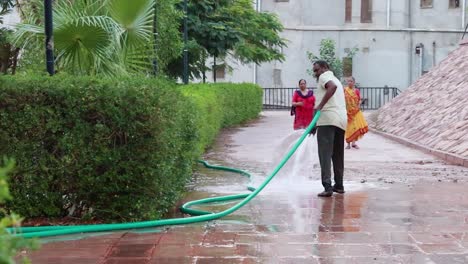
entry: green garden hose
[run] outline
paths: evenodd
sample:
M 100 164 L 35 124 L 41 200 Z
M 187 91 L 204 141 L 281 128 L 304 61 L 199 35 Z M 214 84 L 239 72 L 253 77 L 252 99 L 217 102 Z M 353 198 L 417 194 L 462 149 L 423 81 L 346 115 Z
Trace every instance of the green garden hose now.
M 136 222 L 128 223 L 106 224 L 68 226 L 20 227 L 22 228 L 10 228 L 9 232 L 16 236 L 21 236 L 25 238 L 46 237 L 72 234 L 90 232 L 98 232 L 146 228 L 161 226 L 190 224 L 192 223 L 215 220 L 226 216 L 234 212 L 245 205 L 261 192 L 276 175 L 290 158 L 315 126 L 320 116 L 320 111 L 317 111 L 314 118 L 301 137 L 276 167 L 273 171 L 257 189 L 249 187 L 250 193 L 207 198 L 189 202 L 180 207 L 182 212 L 192 215 L 192 217 Z M 200 210 L 190 208 L 191 206 L 212 203 L 226 202 L 243 199 L 233 206 L 221 212 L 211 212 Z M 205 166 L 209 168 L 238 173 L 245 176 L 250 177 L 249 173 L 238 169 L 220 166 L 214 166 L 202 161 Z

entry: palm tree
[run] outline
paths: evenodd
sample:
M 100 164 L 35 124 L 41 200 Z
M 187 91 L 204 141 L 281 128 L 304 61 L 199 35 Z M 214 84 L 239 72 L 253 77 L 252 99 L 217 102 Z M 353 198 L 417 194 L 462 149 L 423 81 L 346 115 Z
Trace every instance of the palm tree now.
M 11 30 L 7 29 L 9 28 L 0 27 L 0 73 L 7 74 L 9 69 L 11 69 L 11 73 L 15 75 L 16 68 L 16 64 L 19 52 L 19 48 L 13 47 L 10 42 Z M 3 16 L 8 14 L 11 10 L 15 6 L 12 0 L 0 0 L 0 24 L 3 24 Z
M 57 68 L 68 71 L 74 74 L 83 74 L 90 75 L 101 74 L 113 76 L 126 74 L 137 71 L 151 71 L 151 61 L 155 52 L 152 47 L 153 33 L 154 0 L 97 0 L 93 1 L 87 0 L 62 0 L 54 2 L 54 40 Z M 42 20 L 43 1 L 33 0 L 36 10 L 24 17 L 23 23 L 18 25 L 15 35 L 16 42 L 25 48 L 41 47 L 44 42 L 44 36 Z

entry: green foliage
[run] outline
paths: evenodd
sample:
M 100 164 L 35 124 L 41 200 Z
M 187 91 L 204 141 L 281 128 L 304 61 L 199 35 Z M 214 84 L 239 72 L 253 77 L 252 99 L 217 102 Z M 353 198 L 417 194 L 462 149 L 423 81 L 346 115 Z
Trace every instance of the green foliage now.
M 250 0 L 224 0 L 220 1 L 210 0 L 202 0 L 198 1 L 189 1 L 188 8 L 188 34 L 190 41 L 188 46 L 189 56 L 189 63 L 190 77 L 195 78 L 199 78 L 211 67 L 206 68 L 205 63 L 209 56 L 216 58 L 231 55 L 239 60 L 243 63 L 249 63 L 254 62 L 258 64 L 275 60 L 283 60 L 282 48 L 286 46 L 285 40 L 278 35 L 284 29 L 278 18 L 273 14 L 262 12 L 256 12 Z M 169 75 L 173 77 L 178 77 L 182 76 L 182 59 L 180 58 L 171 63 L 169 70 Z M 182 10 L 182 3 L 178 6 Z
M 124 75 L 130 73 L 150 73 L 152 69 L 152 63 L 155 58 L 159 61 L 160 68 L 165 66 L 169 61 L 180 56 L 181 48 L 180 36 L 176 34 L 180 14 L 174 7 L 175 0 L 157 2 L 157 8 L 156 16 L 160 19 L 156 26 L 160 37 L 156 40 L 157 52 L 155 53 L 153 29 L 156 2 L 152 0 L 138 0 L 134 1 L 120 0 L 101 0 L 90 2 L 86 0 L 78 0 L 74 1 L 54 1 L 54 40 L 57 57 L 56 61 L 58 70 L 76 74 L 96 75 L 101 74 L 111 76 Z M 43 6 L 42 1 L 30 0 L 24 10 L 24 22 L 17 27 L 16 40 L 27 50 L 34 50 L 42 46 L 44 41 L 43 24 L 41 17 Z M 33 61 L 27 56 L 26 60 Z M 174 45 L 167 45 L 168 41 Z
M 6 211 L 0 206 L 0 215 L 4 215 L 4 217 L 0 219 L 0 263 L 5 264 L 15 264 L 15 258 L 19 250 L 26 249 L 34 249 L 38 247 L 37 241 L 32 240 L 28 240 L 18 237 L 13 237 L 7 232 L 6 227 L 15 227 L 20 226 L 22 219 L 18 215 L 11 213 L 13 214 L 8 215 Z M 13 170 L 14 165 L 14 161 L 5 161 L 5 167 L 0 167 L 0 205 L 3 205 L 6 201 L 12 199 L 8 189 L 7 178 L 7 174 Z M 27 258 L 23 258 L 22 263 L 29 263 Z
M 175 59 L 181 56 L 183 48 L 182 38 L 179 29 L 179 27 L 183 13 L 176 8 L 176 3 L 180 3 L 180 0 L 166 0 L 162 1 L 157 1 L 157 10 L 156 19 L 157 23 L 156 52 L 159 74 L 166 74 L 168 64 Z
M 0 0 L 0 24 L 4 22 L 1 21 L 1 16 L 2 16 L 8 13 L 10 9 L 14 7 L 15 5 L 14 1 L 12 0 Z
M 26 217 L 61 217 L 67 215 L 96 218 L 107 220 L 135 220 L 160 218 L 175 204 L 191 174 L 194 161 L 214 138 L 221 127 L 236 124 L 255 117 L 261 109 L 261 88 L 253 85 L 220 84 L 216 86 L 194 86 L 177 89 L 174 84 L 163 80 L 132 78 L 101 79 L 88 77 L 69 77 L 63 74 L 50 78 L 40 77 L 2 78 L 0 86 L 0 155 L 14 156 L 18 163 L 18 168 L 11 177 L 11 191 L 15 199 L 8 206 Z
M 346 57 L 344 58 L 352 58 L 356 55 L 359 50 L 359 48 L 355 47 L 351 48 L 353 49 L 345 50 L 346 54 Z
M 336 54 L 335 41 L 327 38 L 322 40 L 320 46 L 319 50 L 320 56 L 317 56 L 311 52 L 307 52 L 307 56 L 312 63 L 318 60 L 323 60 L 327 62 L 337 78 L 340 79 L 343 74 L 343 68 L 342 61 L 338 58 Z M 313 73 L 309 68 L 308 72 L 311 76 Z
M 286 47 L 286 43 L 285 39 L 281 38 L 280 34 L 283 30 L 283 26 L 278 18 L 275 14 L 264 12 L 256 12 L 252 6 L 252 0 L 236 0 L 230 7 L 225 10 L 226 16 L 231 18 L 230 24 L 236 29 L 240 36 L 240 40 L 236 45 L 234 49 L 234 56 L 244 63 L 254 63 L 258 64 L 275 60 L 284 61 L 284 56 L 282 52 L 282 48 Z
M 197 123 L 200 133 L 200 137 L 198 149 L 200 153 L 213 142 L 221 128 L 239 124 L 256 117 L 262 108 L 262 99 L 263 91 L 259 86 L 251 84 L 240 84 L 221 83 L 217 84 L 196 84 L 187 86 L 183 89 L 183 93 L 194 101 L 197 106 Z
M 311 52 L 307 52 L 308 59 L 313 63 L 318 60 L 323 60 L 327 62 L 337 78 L 340 79 L 343 77 L 343 74 L 348 75 L 352 75 L 352 58 L 356 55 L 359 50 L 357 47 L 355 47 L 347 51 L 346 52 L 346 56 L 341 61 L 336 54 L 335 41 L 331 39 L 327 38 L 322 40 L 320 46 L 319 52 L 321 56 L 317 56 Z M 311 75 L 313 75 L 312 69 L 306 71 Z
M 11 45 L 12 35 L 12 31 L 4 27 L 0 27 L 0 74 L 6 74 L 11 72 L 13 75 L 16 71 L 17 60 L 20 50 L 15 47 Z M 16 4 L 11 0 L 0 0 L 0 25 L 3 24 L 3 15 L 7 15 Z
M 16 199 L 10 203 L 10 208 L 27 217 L 43 216 L 58 217 L 69 215 L 80 217 L 97 217 L 102 219 L 129 220 L 160 218 L 176 201 L 190 173 L 195 154 L 191 146 L 196 144 L 195 125 L 193 121 L 194 105 L 183 99 L 170 82 L 141 79 L 95 79 L 87 77 L 79 78 L 58 75 L 53 78 L 36 77 L 28 78 L 3 78 L 0 87 L 0 153 L 16 158 L 18 166 L 11 179 L 11 191 Z

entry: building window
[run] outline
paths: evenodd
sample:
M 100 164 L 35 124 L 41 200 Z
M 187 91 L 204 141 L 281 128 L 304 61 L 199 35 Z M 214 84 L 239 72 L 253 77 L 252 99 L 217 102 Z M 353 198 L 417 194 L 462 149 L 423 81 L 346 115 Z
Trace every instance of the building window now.
M 458 0 L 449 0 L 449 8 L 459 8 L 460 6 L 460 1 Z
M 421 0 L 421 4 L 420 2 L 421 8 L 432 8 L 433 6 L 433 0 Z
M 281 76 L 282 74 L 282 70 L 280 69 L 274 69 L 273 72 L 273 80 L 275 88 L 281 87 L 283 86 L 282 84 L 282 80 Z
M 361 23 L 371 23 L 372 21 L 372 0 L 361 0 Z
M 217 65 L 216 68 L 215 75 L 216 73 L 216 78 L 219 79 L 225 79 L 226 71 L 225 65 Z
M 345 13 L 345 22 L 351 22 L 352 20 L 352 0 L 346 0 Z

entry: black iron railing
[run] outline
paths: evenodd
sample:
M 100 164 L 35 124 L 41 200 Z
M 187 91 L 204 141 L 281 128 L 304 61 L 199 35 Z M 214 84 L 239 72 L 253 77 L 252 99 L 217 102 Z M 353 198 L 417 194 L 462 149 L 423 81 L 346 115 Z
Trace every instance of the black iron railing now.
M 392 87 L 360 87 L 359 89 L 361 94 L 362 102 L 361 106 L 363 110 L 373 110 L 378 109 L 390 101 L 397 96 L 400 92 L 398 88 Z M 263 105 L 263 109 L 276 109 L 274 110 L 289 109 L 291 106 L 293 93 L 298 88 L 264 88 Z M 309 88 L 314 90 L 315 93 L 315 88 Z

